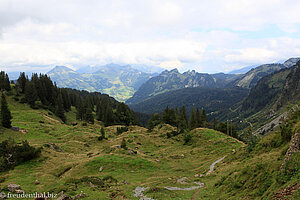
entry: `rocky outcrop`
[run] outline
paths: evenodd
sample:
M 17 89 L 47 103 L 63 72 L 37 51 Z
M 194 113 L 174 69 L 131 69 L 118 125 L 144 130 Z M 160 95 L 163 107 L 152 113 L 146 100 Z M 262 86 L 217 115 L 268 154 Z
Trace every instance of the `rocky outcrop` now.
M 13 192 L 17 192 L 16 191 L 21 189 L 20 185 L 15 184 L 11 183 L 10 184 L 9 183 L 7 187 L 9 191 L 15 193 Z
M 290 146 L 287 152 L 286 153 L 283 163 L 280 168 L 281 173 L 283 172 L 285 167 L 288 160 L 290 160 L 293 155 L 294 154 L 300 151 L 300 132 L 296 133 L 295 133 L 291 140 Z

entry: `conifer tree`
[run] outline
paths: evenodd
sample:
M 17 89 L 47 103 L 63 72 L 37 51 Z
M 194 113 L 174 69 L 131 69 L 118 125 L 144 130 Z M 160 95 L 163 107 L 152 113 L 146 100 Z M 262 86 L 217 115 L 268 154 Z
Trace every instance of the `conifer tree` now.
M 32 81 L 30 81 L 26 83 L 25 90 L 25 98 L 28 104 L 32 107 L 36 106 L 35 105 L 35 101 L 37 100 L 38 96 L 35 85 Z
M 26 81 L 27 83 L 28 79 L 25 75 L 25 72 L 21 72 L 23 73 L 20 73 L 20 75 L 17 81 L 17 83 L 20 87 L 21 89 L 21 93 L 24 93 L 25 91 Z
M 7 91 L 11 90 L 11 88 L 9 78 L 7 74 L 3 71 L 1 71 L 0 74 L 0 92 L 1 90 L 5 90 Z
M 55 112 L 56 116 L 58 116 L 64 123 L 66 122 L 66 118 L 64 112 L 63 102 L 62 95 L 63 94 L 59 93 L 56 103 L 56 107 Z
M 151 130 L 156 126 L 161 123 L 161 118 L 159 114 L 158 113 L 154 113 L 148 122 L 147 126 L 148 130 Z
M 197 118 L 195 110 L 195 108 L 193 107 L 190 118 L 190 123 L 189 121 L 190 127 L 191 131 L 192 130 L 198 127 Z
M 188 122 L 185 108 L 183 105 L 180 109 L 178 116 L 178 119 L 177 126 L 181 133 L 182 132 L 184 132 L 182 131 L 188 128 Z
M 81 98 L 78 94 L 76 97 L 76 119 L 79 120 L 83 120 L 83 112 L 82 114 L 83 110 L 82 100 Z
M 217 126 L 218 124 L 216 119 L 215 116 L 212 122 L 213 129 L 216 130 L 217 128 Z
M 197 126 L 198 127 L 203 127 L 203 122 L 202 121 L 200 112 L 198 108 L 197 107 L 196 112 Z
M 87 101 L 86 109 L 85 120 L 88 122 L 93 124 L 94 122 L 94 117 L 92 111 L 91 106 Z
M 206 127 L 208 122 L 207 119 L 206 113 L 204 109 L 202 109 L 200 115 L 200 119 L 201 127 Z
M 5 93 L 2 93 L 1 100 L 1 122 L 2 126 L 6 128 L 10 128 L 11 126 L 11 120 L 12 118 L 11 113 L 8 107 L 5 95 L 3 94 Z
M 162 114 L 162 121 L 167 124 L 170 124 L 170 117 L 169 108 L 167 105 Z

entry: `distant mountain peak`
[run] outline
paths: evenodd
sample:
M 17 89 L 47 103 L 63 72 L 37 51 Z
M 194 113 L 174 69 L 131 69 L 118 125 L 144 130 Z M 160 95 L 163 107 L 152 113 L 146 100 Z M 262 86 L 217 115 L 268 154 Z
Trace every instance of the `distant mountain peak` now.
M 300 57 L 296 58 L 290 58 L 283 63 L 284 66 L 288 68 L 293 66 L 294 65 L 299 61 L 300 61 Z
M 65 66 L 55 66 L 54 68 L 47 73 L 48 74 L 62 72 L 69 72 L 74 71 L 74 70 Z

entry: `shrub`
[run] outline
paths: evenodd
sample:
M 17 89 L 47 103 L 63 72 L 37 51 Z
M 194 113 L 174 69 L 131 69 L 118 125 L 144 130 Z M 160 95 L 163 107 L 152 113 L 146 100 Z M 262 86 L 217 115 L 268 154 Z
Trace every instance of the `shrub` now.
M 190 142 L 192 138 L 192 135 L 190 133 L 186 133 L 185 135 L 184 133 L 184 144 L 186 144 Z
M 121 148 L 125 149 L 126 151 L 127 147 L 126 141 L 123 137 L 123 139 L 121 143 Z
M 0 145 L 0 172 L 3 171 L 9 170 L 22 163 L 35 158 L 39 156 L 41 151 L 41 148 L 37 148 L 37 149 L 29 145 L 28 141 L 23 141 L 21 145 L 16 144 L 15 141 L 11 140 L 4 140 Z
M 119 135 L 123 133 L 123 132 L 127 132 L 128 131 L 128 127 L 126 126 L 124 127 L 117 127 L 117 135 Z

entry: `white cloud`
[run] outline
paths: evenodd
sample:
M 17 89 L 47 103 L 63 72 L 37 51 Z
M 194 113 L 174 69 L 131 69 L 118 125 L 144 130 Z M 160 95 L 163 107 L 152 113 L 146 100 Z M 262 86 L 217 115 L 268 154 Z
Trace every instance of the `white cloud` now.
M 35 65 L 54 65 L 58 64 L 85 65 L 105 64 L 111 62 L 145 64 L 161 66 L 168 68 L 177 67 L 183 69 L 194 68 L 200 71 L 210 72 L 230 69 L 234 67 L 274 61 L 300 55 L 300 46 L 299 37 L 293 37 L 288 34 L 300 32 L 300 2 L 296 0 L 287 1 L 283 0 L 226 0 L 205 0 L 201 1 L 195 0 L 186 1 L 176 0 L 115 0 L 109 1 L 87 0 L 66 1 L 54 0 L 47 1 L 29 0 L 1 0 L 0 5 L 0 66 Z M 258 31 L 269 25 L 277 27 L 283 31 L 283 36 L 270 35 L 266 38 L 249 38 L 243 35 L 241 31 Z

